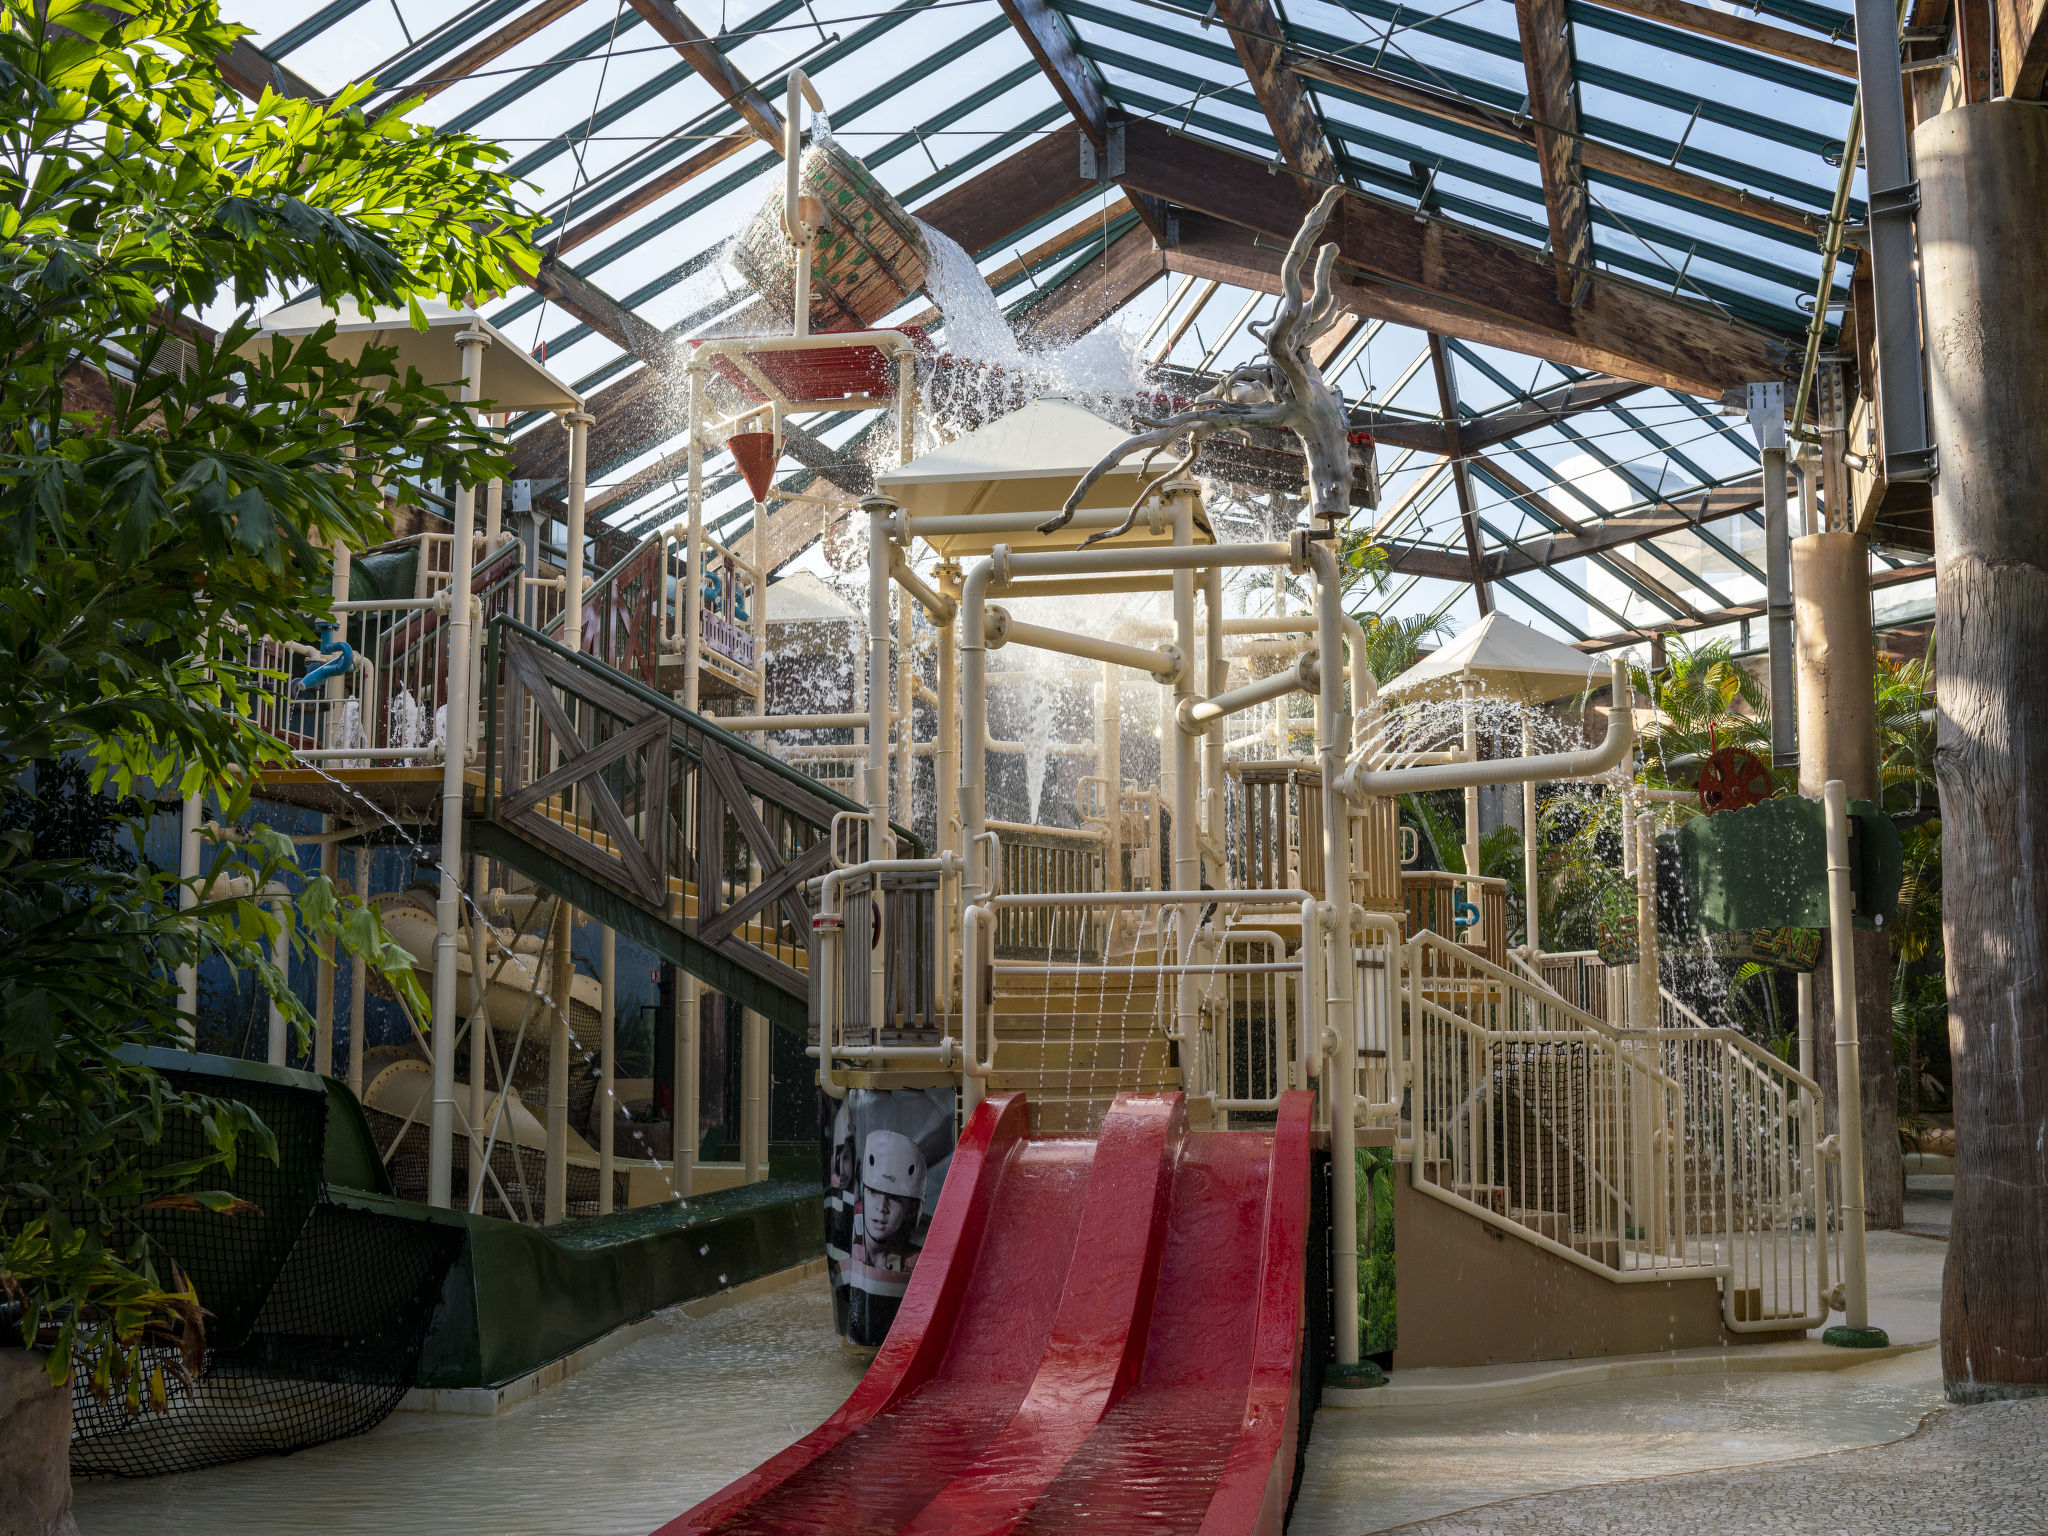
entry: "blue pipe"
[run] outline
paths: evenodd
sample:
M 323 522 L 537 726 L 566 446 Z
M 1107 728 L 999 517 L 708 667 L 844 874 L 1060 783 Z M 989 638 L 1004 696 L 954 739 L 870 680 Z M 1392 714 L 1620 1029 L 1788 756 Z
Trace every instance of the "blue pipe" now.
M 322 654 L 334 658 L 311 669 L 298 683 L 298 691 L 303 694 L 311 694 L 331 678 L 350 675 L 355 667 L 355 651 L 345 639 L 339 639 L 334 636 L 335 625 L 329 622 L 316 622 L 316 628 L 320 633 L 319 649 Z

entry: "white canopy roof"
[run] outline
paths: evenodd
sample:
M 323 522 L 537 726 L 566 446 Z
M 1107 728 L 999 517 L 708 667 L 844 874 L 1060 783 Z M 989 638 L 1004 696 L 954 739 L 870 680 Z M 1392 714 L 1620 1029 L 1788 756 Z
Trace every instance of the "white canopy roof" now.
M 1482 695 L 1536 705 L 1580 693 L 1605 681 L 1608 673 L 1601 659 L 1576 650 L 1496 611 L 1386 684 L 1381 695 L 1456 696 L 1466 678 L 1474 679 Z
M 244 351 L 263 348 L 268 337 L 304 337 L 332 320 L 338 329 L 329 351 L 338 357 L 357 358 L 370 345 L 396 347 L 399 368 L 414 367 L 429 384 L 446 384 L 462 377 L 461 353 L 454 336 L 472 325 L 491 336 L 492 344 L 484 350 L 481 394 L 499 409 L 511 411 L 582 409 L 581 397 L 474 310 L 455 310 L 435 300 L 419 301 L 429 329 L 414 330 L 407 308 L 379 308 L 367 316 L 346 296 L 335 306 L 316 296 L 275 310 L 263 318 L 260 335 Z
M 862 621 L 863 613 L 812 571 L 795 571 L 768 586 L 767 621 L 772 624 L 794 621 L 834 620 Z
M 1010 513 L 1046 517 L 1059 511 L 1079 480 L 1129 435 L 1123 429 L 1059 396 L 1039 399 L 915 460 L 877 475 L 878 489 L 898 502 L 908 514 L 976 517 Z M 1094 530 L 1070 527 L 1048 537 L 1029 530 L 923 535 L 932 547 L 949 556 L 988 552 L 997 542 L 1032 550 L 1072 549 Z M 1155 479 L 1175 461 L 1162 453 L 1148 477 L 1140 478 L 1141 454 L 1134 454 L 1095 483 L 1080 509 L 1124 511 L 1136 499 L 1146 479 Z M 1143 519 L 1116 542 L 1117 548 L 1171 543 L 1170 527 L 1155 535 Z M 1214 542 L 1206 525 L 1197 527 L 1197 542 Z

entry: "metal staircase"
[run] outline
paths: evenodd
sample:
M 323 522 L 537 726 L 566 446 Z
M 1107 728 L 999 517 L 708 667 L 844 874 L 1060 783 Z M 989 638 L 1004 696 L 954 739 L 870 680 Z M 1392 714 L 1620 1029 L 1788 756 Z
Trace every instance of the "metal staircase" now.
M 1574 1005 L 1531 976 L 1492 964 L 1462 945 L 1425 930 L 1408 942 L 1401 976 L 1408 1096 L 1402 1127 L 1414 1188 L 1617 1283 L 1712 1276 L 1720 1280 L 1724 1326 L 1733 1333 L 1803 1329 L 1824 1322 L 1833 1286 L 1839 1208 L 1829 1150 L 1818 1138 L 1816 1085 L 1735 1031 L 1686 1022 L 1646 1030 L 1617 1027 Z

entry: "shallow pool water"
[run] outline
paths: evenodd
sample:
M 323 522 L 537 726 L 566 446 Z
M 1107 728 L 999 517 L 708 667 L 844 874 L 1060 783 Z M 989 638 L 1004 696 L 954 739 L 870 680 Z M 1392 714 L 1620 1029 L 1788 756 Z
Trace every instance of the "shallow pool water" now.
M 1691 1376 L 1568 1387 L 1488 1404 L 1377 1410 L 1325 1410 L 1316 1421 L 1300 1503 L 1289 1536 L 1356 1536 L 1497 1501 L 1578 1486 L 1795 1458 L 1906 1436 L 1942 1399 L 1937 1351 L 1923 1350 L 1850 1371 Z
M 75 1512 L 82 1536 L 119 1536 L 142 1529 L 177 1536 L 294 1536 L 298 1533 L 413 1533 L 444 1536 L 644 1536 L 814 1427 L 844 1400 L 864 1368 L 839 1346 L 824 1281 L 816 1279 L 699 1319 L 672 1314 L 673 1332 L 638 1341 L 566 1382 L 493 1418 L 398 1412 L 370 1434 L 285 1457 L 265 1458 L 201 1472 L 141 1481 L 84 1483 L 76 1489 Z

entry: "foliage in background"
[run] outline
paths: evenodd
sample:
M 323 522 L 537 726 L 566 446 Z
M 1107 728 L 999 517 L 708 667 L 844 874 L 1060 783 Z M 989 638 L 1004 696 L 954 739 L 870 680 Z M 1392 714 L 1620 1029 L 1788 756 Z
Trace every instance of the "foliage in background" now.
M 1415 615 L 1403 618 L 1370 613 L 1354 615 L 1364 634 L 1364 660 L 1376 682 L 1383 685 L 1407 670 L 1422 658 L 1424 643 L 1448 631 L 1450 624 L 1439 614 Z
M 1361 1354 L 1368 1357 L 1393 1351 L 1397 1346 L 1394 1196 L 1393 1188 L 1396 1166 L 1392 1148 L 1372 1147 L 1357 1149 L 1358 1230 L 1362 1239 L 1357 1260 Z
M 303 287 L 368 307 L 499 291 L 517 281 L 533 222 L 517 212 L 495 148 L 404 121 L 403 106 L 368 112 L 368 85 L 326 102 L 238 98 L 213 63 L 243 30 L 222 24 L 215 0 L 0 0 L 0 554 L 11 574 L 0 594 L 0 783 L 9 787 L 0 865 L 0 1287 L 58 1379 L 80 1368 L 95 1391 L 157 1396 L 137 1346 L 156 1329 L 195 1359 L 204 1298 L 156 1266 L 125 1217 L 152 1198 L 228 1209 L 201 1185 L 209 1168 L 269 1145 L 261 1126 L 231 1105 L 175 1092 L 132 1051 L 183 1039 L 173 970 L 211 952 L 257 974 L 301 1031 L 310 1024 L 268 958 L 278 917 L 242 892 L 297 875 L 289 842 L 265 831 L 213 845 L 196 891 L 137 858 L 149 807 L 94 791 L 205 793 L 228 821 L 242 812 L 257 772 L 287 755 L 245 712 L 252 676 L 237 653 L 251 633 L 309 640 L 330 586 L 327 544 L 365 545 L 389 534 L 385 490 L 409 500 L 419 478 L 486 479 L 507 467 L 468 415 L 382 350 L 339 361 L 323 332 L 298 343 L 255 344 L 255 308 Z M 298 889 L 298 942 L 337 942 L 385 972 L 401 995 L 423 1006 L 408 958 L 391 946 L 371 913 L 315 878 Z M 166 1168 L 151 1153 L 174 1115 L 200 1126 L 212 1155 Z M 216 339 L 180 317 L 223 303 L 235 313 Z M 91 763 L 94 782 L 82 785 L 66 762 Z

